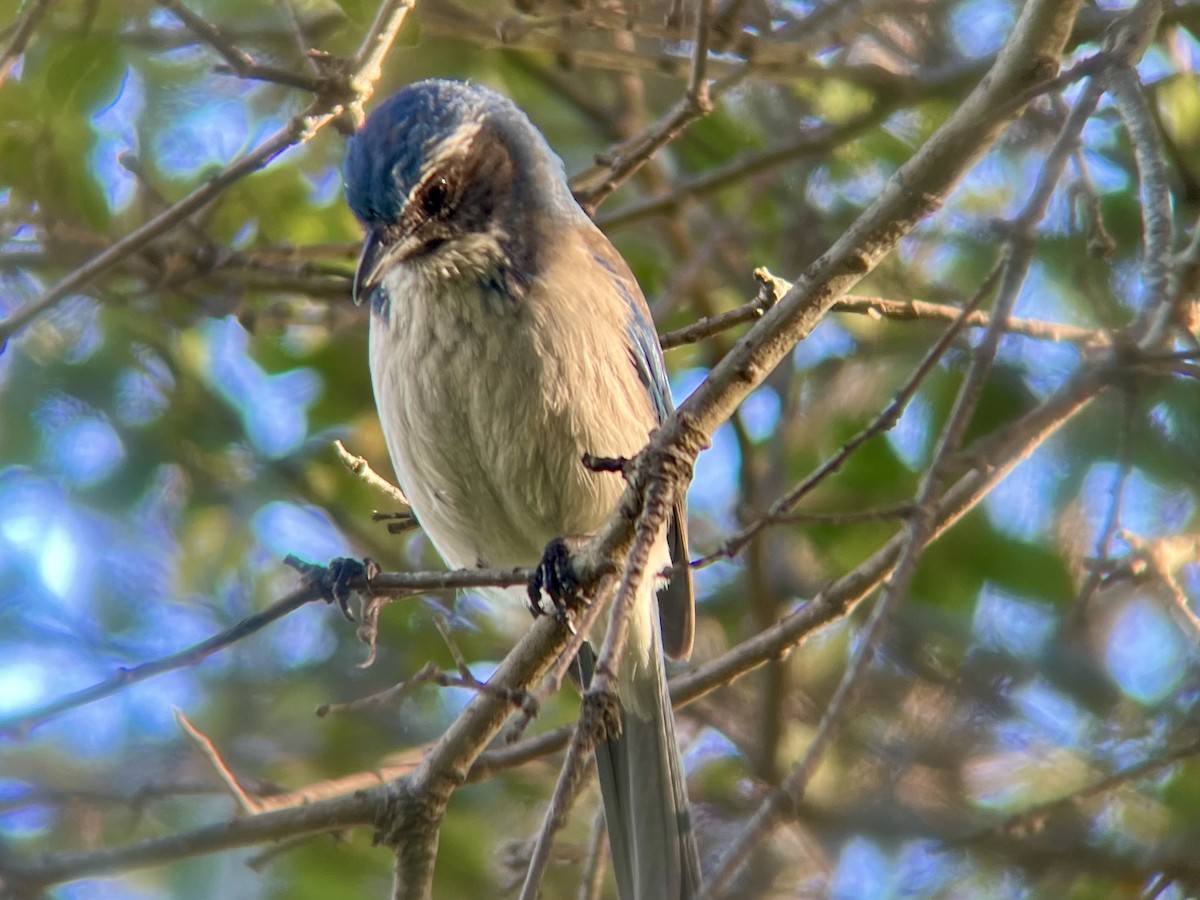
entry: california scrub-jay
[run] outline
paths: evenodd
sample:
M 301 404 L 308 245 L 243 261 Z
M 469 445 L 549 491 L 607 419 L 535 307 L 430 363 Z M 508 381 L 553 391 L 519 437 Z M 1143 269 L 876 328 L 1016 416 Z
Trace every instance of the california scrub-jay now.
M 351 141 L 343 172 L 349 205 L 368 232 L 354 282 L 355 301 L 370 300 L 370 364 L 377 407 L 396 474 L 422 527 L 448 565 L 455 567 L 536 567 L 552 540 L 594 534 L 612 513 L 625 485 L 619 475 L 588 470 L 582 456 L 633 457 L 672 409 L 662 353 L 645 300 L 625 261 L 573 199 L 560 160 L 515 104 L 489 89 L 452 81 L 428 80 L 409 86 L 382 103 Z M 595 749 L 617 885 L 623 900 L 672 900 L 694 896 L 700 884 L 700 869 L 663 666 L 663 650 L 674 659 L 691 654 L 694 618 L 683 500 L 654 547 L 617 676 L 623 733 Z M 658 598 L 654 576 L 673 560 L 683 567 Z M 595 658 L 586 644 L 579 658 L 585 674 Z

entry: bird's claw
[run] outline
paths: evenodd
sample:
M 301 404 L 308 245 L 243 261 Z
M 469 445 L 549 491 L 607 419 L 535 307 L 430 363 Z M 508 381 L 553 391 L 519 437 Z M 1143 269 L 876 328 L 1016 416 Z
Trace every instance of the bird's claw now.
M 343 615 L 349 621 L 354 622 L 355 618 L 349 607 L 349 601 L 353 591 L 351 584 L 361 579 L 369 590 L 371 581 L 380 571 L 378 564 L 370 558 L 357 559 L 344 557 L 333 558 L 327 566 L 308 564 L 290 557 L 286 561 L 300 572 L 308 582 L 318 588 L 326 602 L 337 604 Z
M 527 587 L 531 611 L 536 618 L 547 613 L 542 601 L 543 592 L 549 597 L 556 620 L 575 635 L 575 630 L 568 609 L 573 605 L 586 602 L 582 592 L 582 588 L 571 567 L 569 548 L 563 538 L 557 538 L 547 545 L 542 558 L 531 577 Z

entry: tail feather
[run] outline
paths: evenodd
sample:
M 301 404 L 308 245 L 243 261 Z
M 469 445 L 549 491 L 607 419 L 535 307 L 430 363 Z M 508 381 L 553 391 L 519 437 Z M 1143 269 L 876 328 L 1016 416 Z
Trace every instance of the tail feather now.
M 693 833 L 684 775 L 675 733 L 661 653 L 657 653 L 650 673 L 657 676 L 657 690 L 652 691 L 654 702 L 639 704 L 640 710 L 623 703 L 621 735 L 615 740 L 599 742 L 595 754 L 615 875 L 621 900 L 689 900 L 700 892 L 701 880 L 699 858 Z M 579 662 L 585 685 L 590 682 L 595 660 L 592 647 L 586 643 L 580 652 Z

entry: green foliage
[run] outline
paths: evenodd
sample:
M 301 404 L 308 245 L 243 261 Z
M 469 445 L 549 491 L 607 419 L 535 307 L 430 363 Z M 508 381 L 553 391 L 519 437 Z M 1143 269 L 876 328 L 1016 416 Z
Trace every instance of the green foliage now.
M 0 359 L 0 716 L 9 716 L 201 641 L 289 594 L 298 580 L 281 557 L 371 556 L 390 572 L 441 568 L 420 531 L 392 534 L 371 515 L 395 503 L 346 471 L 331 447 L 336 438 L 391 478 L 366 362 L 368 313 L 348 298 L 362 232 L 340 195 L 344 135 L 329 125 L 85 284 L 12 336 Z M 798 813 L 762 840 L 745 881 L 847 896 L 1134 896 L 1157 870 L 1179 880 L 1173 899 L 1194 893 L 1200 775 L 1194 754 L 998 835 L 996 822 L 1194 739 L 1197 636 L 1163 580 L 1118 532 L 1108 548 L 1097 543 L 1121 483 L 1118 523 L 1146 540 L 1175 539 L 1173 578 L 1194 609 L 1200 405 L 1191 341 L 1178 329 L 1173 359 L 1111 369 L 1112 389 L 1037 445 L 1006 486 L 926 548 Z M 756 265 L 796 280 L 878 199 L 897 172 L 963 104 L 989 62 L 961 20 L 990 5 L 934 2 L 857 19 L 837 4 L 716 4 L 768 16 L 713 56 L 717 106 L 656 153 L 599 211 L 667 331 L 752 300 Z M 209 736 L 248 793 L 264 797 L 417 760 L 451 723 L 467 695 L 424 684 L 403 697 L 315 717 L 314 709 L 381 693 L 432 663 L 455 671 L 433 617 L 443 613 L 462 657 L 485 676 L 529 625 L 526 610 L 438 592 L 391 602 L 381 611 L 376 662 L 336 608 L 313 603 L 207 659 L 63 715 L 0 749 L 0 884 L 9 860 L 118 846 L 226 820 L 234 806 L 208 762 L 178 734 L 169 711 L 177 705 Z M 13 74 L 0 84 L 0 317 L 2 321 L 260 145 L 314 100 L 309 91 L 230 74 L 219 54 L 155 3 L 50 4 Z M 874 435 L 795 507 L 800 513 L 879 517 L 775 523 L 730 559 L 724 543 L 868 426 L 908 380 L 947 322 L 832 313 L 782 362 L 701 457 L 691 497 L 693 557 L 717 555 L 699 571 L 698 664 L 722 657 L 809 603 L 899 535 L 981 343 L 972 329 L 928 372 L 896 427 Z M 466 77 L 505 90 L 529 111 L 581 186 L 670 112 L 686 89 L 665 62 L 685 63 L 690 41 L 664 31 L 664 4 L 421 3 L 387 59 L 373 101 L 420 77 Z M 1090 343 L 1007 336 L 944 483 L 971 471 L 979 447 L 1038 409 L 1144 311 L 1143 200 L 1131 141 L 1105 100 L 1033 238 L 1034 261 L 1015 315 L 1096 330 Z M 868 609 L 848 612 L 680 714 L 705 850 L 717 856 L 810 745 L 863 634 Z M 1027 200 L 1064 118 L 1058 103 L 1040 96 L 943 203 L 853 289 L 860 295 L 962 306 L 1008 256 L 1009 221 Z M 363 828 L 116 875 L 114 891 L 145 897 L 387 897 L 391 855 Z M 520 874 L 520 846 L 538 827 L 562 757 L 549 755 L 457 791 L 441 832 L 434 897 L 492 896 Z M 197 0 L 186 5 L 257 62 L 308 77 L 339 71 L 376 16 L 375 0 Z M 1181 7 L 1156 37 L 1149 98 L 1158 117 L 1178 252 L 1196 221 L 1200 101 Z M 544 895 L 573 896 L 597 801 L 589 786 L 573 811 Z M 747 330 L 742 326 L 666 353 L 682 399 Z M 575 722 L 579 701 L 571 688 L 543 701 L 529 735 Z M 649 198 L 671 199 L 667 215 L 622 215 Z M 1099 8 L 1078 25 L 1077 41 L 1098 41 Z M 1098 256 L 1093 206 L 1114 247 Z M 805 139 L 820 152 L 761 156 Z M 116 896 L 85 882 L 70 897 Z M 28 8 L 0 11 L 0 28 Z

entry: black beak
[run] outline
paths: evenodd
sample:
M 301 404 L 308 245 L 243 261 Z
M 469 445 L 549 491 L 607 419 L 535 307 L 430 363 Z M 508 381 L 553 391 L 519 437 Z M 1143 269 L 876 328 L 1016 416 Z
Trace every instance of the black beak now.
M 372 229 L 367 236 L 358 263 L 353 282 L 352 295 L 355 304 L 360 305 L 378 284 L 377 269 L 384 246 L 378 231 Z

